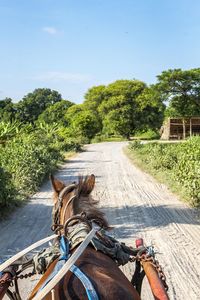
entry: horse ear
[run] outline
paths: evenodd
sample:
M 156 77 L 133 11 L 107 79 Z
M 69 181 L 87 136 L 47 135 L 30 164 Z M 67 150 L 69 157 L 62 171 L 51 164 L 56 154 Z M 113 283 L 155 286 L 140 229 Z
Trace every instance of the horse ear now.
M 50 178 L 53 189 L 55 192 L 59 193 L 65 186 L 63 182 L 53 177 L 55 176 L 51 175 L 50 174 Z
M 89 176 L 88 177 L 86 181 L 87 187 L 87 193 L 90 194 L 94 188 L 95 184 L 95 176 L 96 175 L 92 174 Z

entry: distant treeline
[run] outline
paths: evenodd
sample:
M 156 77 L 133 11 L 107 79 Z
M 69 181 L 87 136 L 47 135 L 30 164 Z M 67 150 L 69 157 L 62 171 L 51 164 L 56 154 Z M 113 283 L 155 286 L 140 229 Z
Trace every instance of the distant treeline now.
M 37 89 L 31 93 L 27 94 L 22 100 L 17 103 L 13 103 L 12 99 L 7 98 L 0 101 L 0 121 L 9 122 L 17 122 L 25 124 L 34 124 L 43 123 L 51 125 L 55 123 L 65 129 L 63 134 L 69 137 L 75 136 L 88 141 L 97 136 L 102 135 L 106 136 L 115 135 L 119 135 L 128 138 L 137 131 L 154 130 L 159 130 L 165 116 L 177 116 L 186 117 L 200 115 L 200 69 L 185 70 L 176 69 L 162 72 L 157 78 L 157 83 L 149 86 L 144 82 L 137 80 L 118 80 L 106 86 L 102 85 L 90 88 L 85 95 L 84 100 L 82 104 L 75 104 L 68 100 L 64 100 L 58 92 L 50 89 Z

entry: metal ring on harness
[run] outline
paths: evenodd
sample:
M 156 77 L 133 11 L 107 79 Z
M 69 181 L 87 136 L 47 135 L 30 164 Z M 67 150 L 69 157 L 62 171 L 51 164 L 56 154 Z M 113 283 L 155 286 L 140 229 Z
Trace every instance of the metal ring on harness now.
M 90 232 L 92 229 L 92 225 L 90 221 L 86 218 L 86 214 L 84 212 L 83 214 L 85 215 L 83 215 L 77 216 L 79 215 L 73 216 L 66 221 L 63 227 L 64 232 L 64 236 L 67 236 L 68 228 L 71 222 L 72 223 L 73 221 L 77 221 L 73 223 L 81 222 L 80 221 L 84 223 L 86 223 L 87 227 L 88 226 Z
M 60 234 L 58 233 L 62 230 L 60 229 L 63 229 L 63 225 L 59 224 L 54 224 L 51 226 L 51 230 L 57 234 Z

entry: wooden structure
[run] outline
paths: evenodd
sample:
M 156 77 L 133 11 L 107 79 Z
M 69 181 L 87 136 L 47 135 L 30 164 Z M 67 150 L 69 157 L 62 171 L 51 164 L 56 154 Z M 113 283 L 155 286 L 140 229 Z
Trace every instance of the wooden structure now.
M 178 140 L 187 138 L 188 137 L 195 135 L 200 135 L 200 117 L 196 117 L 184 118 L 178 117 L 176 118 L 168 118 L 164 124 L 161 128 L 160 132 L 161 134 L 161 139 L 164 140 L 178 139 Z

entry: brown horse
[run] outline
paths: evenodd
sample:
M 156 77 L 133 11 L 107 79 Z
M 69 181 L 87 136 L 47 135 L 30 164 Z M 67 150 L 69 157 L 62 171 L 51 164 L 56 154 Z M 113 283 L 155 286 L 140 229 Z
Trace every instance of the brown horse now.
M 75 264 L 83 272 L 87 275 L 96 291 L 100 300 L 115 300 L 120 299 L 125 300 L 140 300 L 138 293 L 114 261 L 108 256 L 99 251 L 96 251 L 90 244 L 81 255 Z M 97 207 L 97 202 L 92 198 L 91 193 L 95 184 L 95 176 L 92 175 L 85 178 L 79 178 L 78 184 L 74 184 L 67 186 L 62 182 L 52 177 L 51 179 L 54 192 L 54 206 L 53 210 L 54 222 L 56 224 L 64 225 L 67 220 L 73 216 L 85 212 L 88 220 L 93 220 L 96 224 L 100 224 L 104 228 L 108 230 L 109 226 L 103 214 Z M 55 287 L 54 291 L 55 291 L 54 299 L 59 300 L 81 299 L 83 300 L 88 299 L 86 292 L 81 282 L 74 274 L 69 271 Z M 50 266 L 33 291 L 29 299 L 32 299 L 53 270 L 56 263 L 55 260 Z M 52 299 L 52 295 L 50 293 L 43 299 L 48 300 Z M 59 203 L 61 199 L 63 203 Z

